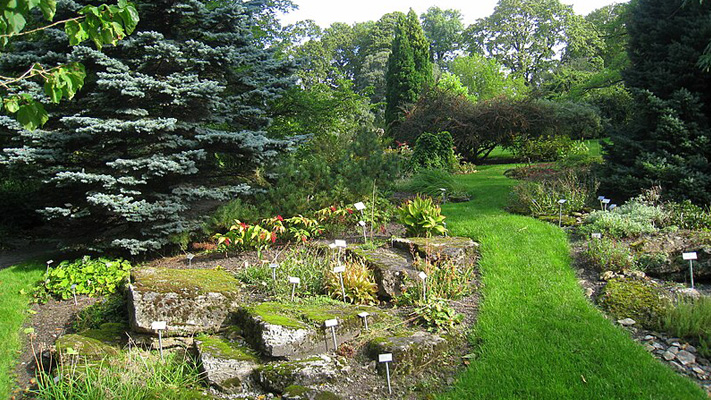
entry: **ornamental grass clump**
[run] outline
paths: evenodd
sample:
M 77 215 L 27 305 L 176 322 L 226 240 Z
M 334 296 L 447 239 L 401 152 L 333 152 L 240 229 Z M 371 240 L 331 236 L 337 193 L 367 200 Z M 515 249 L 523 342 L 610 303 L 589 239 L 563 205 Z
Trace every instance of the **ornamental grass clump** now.
M 345 267 L 345 272 L 343 272 L 343 282 L 345 290 L 345 301 L 349 303 L 367 305 L 377 304 L 377 287 L 373 273 L 362 261 L 348 260 L 344 263 Z M 330 269 L 325 275 L 325 283 L 326 290 L 329 296 L 335 299 L 343 299 L 343 295 L 339 276 Z
M 662 328 L 673 336 L 687 339 L 696 342 L 699 346 L 698 351 L 705 357 L 711 356 L 711 297 L 704 296 L 697 299 L 693 299 L 685 298 L 681 299 L 675 304 L 666 308 L 665 312 L 662 317 Z

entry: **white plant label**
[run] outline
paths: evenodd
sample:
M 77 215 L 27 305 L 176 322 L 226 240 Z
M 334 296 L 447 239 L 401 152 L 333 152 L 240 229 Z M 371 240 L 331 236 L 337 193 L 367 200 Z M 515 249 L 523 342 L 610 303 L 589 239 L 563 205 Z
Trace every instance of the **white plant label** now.
M 272 263 L 268 266 L 273 269 L 274 269 L 278 268 L 278 264 L 276 263 Z
M 346 267 L 344 266 L 337 266 L 339 267 L 335 267 L 333 270 L 334 273 L 344 273 Z
M 77 286 L 76 284 L 72 284 L 70 288 L 72 289 L 70 290 L 75 290 Z
M 355 210 L 361 211 L 365 209 L 366 207 L 364 203 L 362 202 L 357 202 L 359 203 L 355 203 L 354 206 L 357 209 Z
M 392 360 L 392 353 L 387 353 L 385 354 L 379 354 L 378 359 L 379 362 L 391 362 Z
M 567 200 L 565 199 L 560 199 L 559 201 L 558 199 L 558 204 L 562 204 L 561 205 L 567 202 Z
M 346 241 L 344 240 L 335 240 L 335 242 L 334 242 L 336 247 L 346 248 L 347 246 Z
M 602 238 L 602 234 L 600 233 L 592 233 L 591 236 L 593 239 L 600 239 Z
M 329 248 L 331 249 L 335 249 L 337 247 L 334 243 L 330 243 L 332 244 L 329 244 Z
M 160 331 L 161 330 L 165 330 L 167 326 L 167 325 L 166 321 L 155 321 L 151 323 L 151 329 L 154 330 Z
M 49 260 L 45 263 L 48 265 L 53 263 L 55 261 L 51 260 Z
M 300 284 L 300 278 L 296 277 L 289 277 L 289 282 L 290 284 L 294 284 L 296 285 Z
M 612 200 L 606 198 L 601 201 L 605 204 L 609 204 L 611 201 Z
M 195 256 L 194 254 L 190 253 L 189 252 L 186 256 L 188 260 L 192 260 Z
M 598 196 L 598 200 L 601 201 L 602 201 L 606 198 L 603 196 Z
M 364 318 L 368 317 L 370 314 L 367 312 L 362 312 L 358 314 L 359 317 Z
M 332 319 L 324 321 L 324 324 L 326 328 L 334 327 L 338 325 L 338 320 L 336 319 Z
M 684 253 L 683 254 L 683 259 L 686 260 L 697 260 L 697 253 L 695 252 L 686 252 Z
M 420 279 L 425 280 L 427 278 L 427 274 L 423 273 L 425 272 L 420 272 L 418 275 Z
M 361 227 L 365 227 L 366 225 L 365 221 L 359 221 L 358 223 Z

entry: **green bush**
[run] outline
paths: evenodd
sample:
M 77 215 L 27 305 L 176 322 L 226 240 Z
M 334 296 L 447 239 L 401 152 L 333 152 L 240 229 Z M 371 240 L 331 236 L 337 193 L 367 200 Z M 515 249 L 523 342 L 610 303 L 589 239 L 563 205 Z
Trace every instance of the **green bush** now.
M 650 205 L 638 200 L 632 200 L 618 207 L 611 211 L 596 211 L 591 213 L 586 217 L 585 224 L 581 229 L 581 232 L 586 233 L 599 232 L 615 238 L 626 238 L 638 236 L 644 234 L 650 234 L 658 232 L 666 223 L 667 219 L 667 215 L 660 206 Z
M 593 239 L 587 243 L 587 247 L 583 253 L 585 260 L 598 271 L 611 271 L 620 272 L 625 270 L 634 269 L 636 265 L 635 257 L 628 246 L 623 243 L 612 240 L 604 239 Z
M 399 221 L 405 226 L 407 235 L 412 236 L 426 236 L 428 237 L 434 234 L 444 235 L 447 231 L 444 225 L 444 221 L 445 217 L 441 215 L 441 208 L 435 204 L 430 197 L 421 197 L 418 195 L 415 199 L 410 200 L 398 209 Z
M 663 289 L 657 284 L 651 281 L 643 280 L 620 278 L 622 279 L 612 279 L 607 283 L 598 299 L 599 305 L 616 319 L 631 318 L 635 320 L 639 325 L 651 329 L 657 329 L 664 313 L 667 302 L 664 297 Z
M 509 147 L 516 157 L 524 160 L 533 161 L 553 161 L 557 160 L 564 154 L 570 152 L 574 145 L 574 141 L 567 136 L 561 135 L 555 136 L 543 136 L 535 138 L 523 137 L 519 138 Z
M 264 217 L 257 207 L 251 204 L 242 199 L 235 199 L 218 208 L 208 219 L 203 226 L 204 233 L 211 234 L 216 232 L 227 231 L 234 224 L 235 220 L 246 221 L 250 223 L 256 222 Z
M 711 297 L 705 296 L 698 299 L 681 299 L 677 303 L 666 308 L 662 318 L 662 326 L 665 331 L 676 337 L 684 338 L 699 343 L 699 351 L 702 356 L 707 357 L 711 356 Z
M 345 301 L 354 304 L 364 304 L 371 305 L 377 303 L 377 286 L 374 276 L 373 271 L 366 266 L 362 261 L 350 260 L 346 260 L 345 263 L 346 268 L 343 274 L 343 282 L 346 293 Z M 344 300 L 339 276 L 330 270 L 326 272 L 324 283 L 329 296 L 335 299 Z
M 669 223 L 677 226 L 682 229 L 697 230 L 711 230 L 711 211 L 708 205 L 705 207 L 701 207 L 694 204 L 687 200 L 680 203 L 672 202 L 665 203 L 663 206 L 664 210 L 668 213 Z
M 451 171 L 455 168 L 457 161 L 453 149 L 453 140 L 451 135 L 448 131 L 444 131 L 437 134 L 425 132 L 418 137 L 415 143 L 413 154 L 411 158 L 412 168 L 415 172 L 421 169 L 441 169 Z
M 592 175 L 584 171 L 567 170 L 550 178 L 535 182 L 528 181 L 520 183 L 514 187 L 511 193 L 507 208 L 511 212 L 527 215 L 538 216 L 550 216 L 559 214 L 560 206 L 557 202 L 561 199 L 567 200 L 563 205 L 563 213 L 578 212 L 583 210 L 594 201 L 598 183 Z
M 104 258 L 92 259 L 89 255 L 72 261 L 64 261 L 55 267 L 49 269 L 36 291 L 35 295 L 40 300 L 45 299 L 47 295 L 68 299 L 73 297 L 73 293 L 93 296 L 110 294 L 116 292 L 120 285 L 128 276 L 132 267 L 128 261 L 121 259 L 112 259 Z
M 418 318 L 418 322 L 430 331 L 435 332 L 452 330 L 463 321 L 463 315 L 456 312 L 449 304 L 449 302 L 443 299 L 432 298 L 425 304 L 415 309 L 414 313 Z

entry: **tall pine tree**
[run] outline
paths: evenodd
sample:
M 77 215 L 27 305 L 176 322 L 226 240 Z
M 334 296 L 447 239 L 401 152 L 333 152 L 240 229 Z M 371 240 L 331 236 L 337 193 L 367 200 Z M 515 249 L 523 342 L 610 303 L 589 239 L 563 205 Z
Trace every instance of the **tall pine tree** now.
M 636 94 L 636 116 L 626 129 L 611 135 L 612 145 L 607 147 L 606 163 L 601 170 L 602 189 L 629 197 L 655 185 L 661 186 L 667 199 L 689 199 L 698 203 L 711 203 L 711 128 L 711 73 L 702 71 L 696 64 L 711 35 L 711 2 L 699 2 L 680 0 L 637 0 L 632 3 L 628 22 L 629 42 L 628 51 L 631 65 L 624 75 L 627 86 Z
M 402 108 L 407 105 L 415 103 L 423 88 L 433 83 L 433 69 L 428 42 L 421 27 L 420 22 L 415 12 L 411 9 L 406 17 L 400 19 L 395 34 L 392 46 L 392 52 L 389 57 L 386 75 L 386 102 L 385 119 L 386 125 L 390 131 L 397 125 L 402 116 Z
M 218 203 L 251 192 L 245 176 L 290 146 L 290 142 L 266 138 L 266 105 L 292 84 L 292 67 L 259 42 L 257 35 L 264 32 L 261 22 L 269 19 L 271 2 L 260 0 L 152 0 L 137 2 L 141 21 L 134 35 L 114 47 L 105 47 L 102 53 L 88 47 L 75 47 L 68 59 L 82 62 L 87 68 L 87 82 L 79 96 L 51 111 L 53 116 L 44 129 L 33 132 L 23 131 L 4 149 L 3 162 L 9 165 L 29 164 L 53 191 L 40 213 L 95 239 L 89 246 L 119 248 L 135 254 L 161 248 L 171 236 L 195 229 L 204 214 Z M 81 7 L 87 0 L 62 2 L 69 8 Z M 5 118 L 2 123 L 9 128 L 19 128 Z

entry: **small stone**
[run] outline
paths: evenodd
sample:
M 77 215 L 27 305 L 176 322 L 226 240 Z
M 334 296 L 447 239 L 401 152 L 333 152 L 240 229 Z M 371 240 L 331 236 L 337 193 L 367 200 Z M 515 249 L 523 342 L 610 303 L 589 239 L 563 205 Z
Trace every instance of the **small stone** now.
M 590 298 L 594 295 L 594 290 L 591 288 L 587 288 L 585 292 L 585 295 Z
M 656 349 L 660 350 L 664 350 L 665 348 L 665 346 L 660 343 L 656 342 L 652 344 Z
M 615 272 L 611 271 L 606 271 L 602 273 L 600 277 L 600 280 L 607 281 L 612 279 L 616 277 L 616 276 Z
M 645 344 L 645 349 L 649 352 L 653 352 L 655 349 L 655 347 L 649 344 L 647 344 L 646 346 Z
M 681 340 L 678 338 L 668 338 L 664 341 L 669 345 L 674 345 L 674 343 L 677 343 Z
M 696 359 L 696 357 L 691 353 L 685 350 L 683 350 L 676 354 L 677 359 L 684 365 L 695 363 Z
M 678 370 L 683 373 L 686 373 L 687 371 L 685 367 L 680 364 L 676 361 L 673 361 L 669 363 Z
M 684 351 L 685 350 L 691 353 L 696 353 L 697 351 L 697 349 L 693 346 L 688 344 L 684 347 Z
M 699 375 L 705 375 L 706 372 L 702 369 L 700 367 L 696 367 L 696 366 L 692 368 L 692 371 Z
M 662 356 L 665 360 L 670 361 L 677 357 L 676 356 L 674 353 L 667 351 L 663 353 Z
M 654 340 L 655 338 L 654 336 L 650 335 L 646 335 L 644 338 L 645 342 L 646 341 Z
M 679 348 L 676 346 L 672 346 L 667 350 L 670 352 L 674 354 L 680 353 L 679 352 Z
M 682 345 L 678 342 L 673 342 L 671 345 L 678 348 L 682 347 Z
M 618 323 L 619 324 L 623 326 L 631 326 L 637 323 L 636 322 L 636 321 L 630 318 L 626 318 L 617 321 Z

